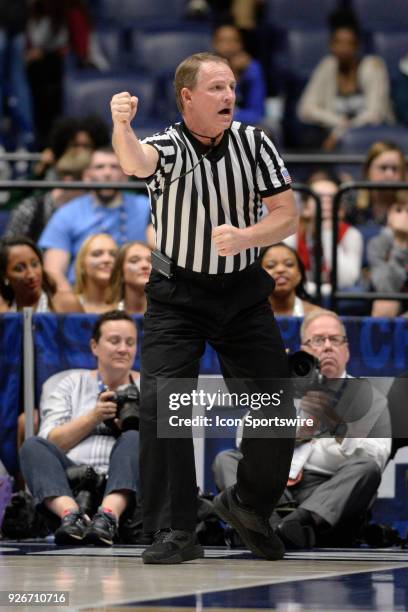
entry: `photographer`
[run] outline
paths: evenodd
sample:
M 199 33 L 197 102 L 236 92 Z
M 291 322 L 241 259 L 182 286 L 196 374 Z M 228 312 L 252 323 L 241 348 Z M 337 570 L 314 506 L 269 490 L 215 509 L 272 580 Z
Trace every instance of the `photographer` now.
M 21 450 L 21 468 L 29 489 L 37 504 L 42 504 L 61 519 L 61 523 L 55 534 L 56 544 L 79 544 L 84 542 L 110 546 L 117 537 L 119 519 L 127 507 L 133 505 L 135 495 L 139 487 L 138 457 L 139 453 L 139 434 L 135 427 L 138 391 L 133 382 L 139 375 L 131 370 L 135 358 L 137 342 L 136 326 L 132 318 L 124 312 L 112 311 L 100 316 L 95 323 L 90 344 L 92 352 L 97 360 L 97 370 L 76 370 L 61 380 L 48 396 L 42 398 L 40 407 L 41 423 L 38 437 L 28 438 Z M 66 469 L 78 465 L 92 466 L 96 473 L 108 476 L 102 504 L 92 520 L 79 508 L 68 482 Z
M 386 400 L 367 380 L 352 380 L 347 383 L 345 379 L 352 379 L 345 370 L 350 356 L 345 327 L 337 315 L 332 311 L 311 312 L 305 317 L 300 332 L 302 349 L 317 358 L 320 372 L 327 382 L 321 382 L 321 390 L 313 386 L 301 399 L 298 411 L 314 420 L 315 424 L 311 431 L 298 431 L 300 439 L 293 457 L 288 487 L 293 497 L 299 505 L 295 511 L 285 517 L 278 527 L 278 533 L 288 548 L 312 547 L 316 540 L 321 541 L 337 532 L 342 534 L 342 541 L 353 534 L 347 532 L 347 525 L 357 526 L 359 517 L 363 515 L 375 497 L 391 447 L 391 432 Z M 334 404 L 331 392 L 336 386 L 342 389 Z M 327 437 L 316 437 L 323 431 L 327 432 Z
M 270 521 L 277 529 L 277 534 L 283 541 L 287 549 L 313 547 L 317 539 L 320 544 L 337 534 L 341 533 L 342 541 L 353 536 L 346 526 L 352 523 L 353 529 L 359 525 L 358 519 L 367 510 L 376 494 L 391 447 L 390 423 L 386 400 L 367 380 L 352 380 L 345 370 L 350 356 L 344 324 L 334 312 L 322 310 L 310 312 L 306 315 L 301 327 L 301 348 L 316 358 L 317 369 L 309 379 L 305 379 L 302 399 L 296 402 L 298 415 L 314 419 L 313 427 L 298 429 L 298 442 L 293 456 L 285 498 L 291 498 L 298 507 L 281 521 L 275 512 Z M 226 450 L 217 455 L 213 468 L 217 486 L 221 489 L 231 485 L 236 476 L 236 467 L 241 453 L 237 450 Z

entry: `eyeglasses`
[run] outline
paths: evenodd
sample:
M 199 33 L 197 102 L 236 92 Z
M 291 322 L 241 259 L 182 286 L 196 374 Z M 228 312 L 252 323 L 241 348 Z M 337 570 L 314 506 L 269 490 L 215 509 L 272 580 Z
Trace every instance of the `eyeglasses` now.
M 397 165 L 391 164 L 381 164 L 377 166 L 377 169 L 383 172 L 387 172 L 385 171 L 390 170 L 395 173 L 396 173 L 401 171 L 401 167 Z
M 321 335 L 312 336 L 312 337 L 303 343 L 306 346 L 311 346 L 314 348 L 320 348 L 324 345 L 327 339 L 334 346 L 338 347 L 348 342 L 346 336 L 342 335 L 331 335 L 327 336 Z

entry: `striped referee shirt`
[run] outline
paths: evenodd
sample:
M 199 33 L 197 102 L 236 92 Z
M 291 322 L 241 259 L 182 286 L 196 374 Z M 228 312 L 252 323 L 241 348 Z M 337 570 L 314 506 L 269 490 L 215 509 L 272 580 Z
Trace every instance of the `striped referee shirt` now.
M 144 179 L 149 190 L 157 248 L 179 266 L 196 272 L 212 274 L 228 273 L 242 270 L 254 262 L 258 255 L 259 248 L 254 247 L 233 256 L 219 256 L 211 237 L 213 228 L 223 224 L 244 228 L 255 224 L 260 219 L 262 208 L 262 198 L 275 195 L 290 188 L 291 179 L 275 147 L 263 130 L 233 121 L 230 129 L 226 130 L 219 144 L 212 148 L 201 143 L 191 134 L 183 122 L 172 125 L 163 132 L 144 139 L 142 143 L 154 146 L 160 155 L 154 175 Z

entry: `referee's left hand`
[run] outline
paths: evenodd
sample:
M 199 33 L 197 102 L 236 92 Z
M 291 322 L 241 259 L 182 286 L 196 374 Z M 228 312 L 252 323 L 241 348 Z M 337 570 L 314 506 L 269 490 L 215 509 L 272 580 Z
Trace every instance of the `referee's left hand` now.
M 223 224 L 213 229 L 212 234 L 212 238 L 220 256 L 232 256 L 237 254 L 248 247 L 247 242 L 242 229 L 225 224 Z

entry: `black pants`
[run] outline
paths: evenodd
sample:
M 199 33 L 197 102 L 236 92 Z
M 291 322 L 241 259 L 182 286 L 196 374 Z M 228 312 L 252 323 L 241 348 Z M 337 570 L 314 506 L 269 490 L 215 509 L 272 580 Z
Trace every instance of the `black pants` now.
M 288 364 L 282 340 L 267 298 L 274 288 L 274 282 L 257 262 L 242 272 L 220 275 L 199 274 L 176 268 L 175 278 L 168 279 L 153 271 L 146 289 L 148 307 L 145 316 L 142 350 L 141 387 L 140 463 L 144 529 L 150 531 L 170 527 L 174 529 L 194 530 L 196 522 L 196 480 L 193 443 L 192 439 L 158 438 L 157 433 L 157 378 L 197 379 L 199 371 L 199 361 L 204 352 L 206 340 L 217 351 L 224 378 L 257 379 L 288 378 Z M 243 457 L 238 466 L 237 491 L 241 501 L 268 517 L 285 488 L 291 461 L 294 442 L 293 438 L 244 438 L 242 445 Z M 285 414 L 292 417 L 296 414 L 291 401 Z

